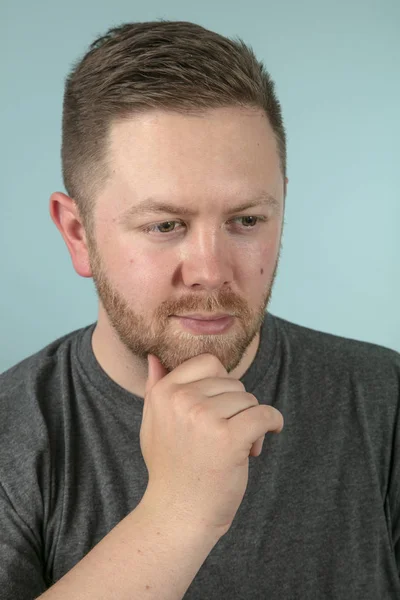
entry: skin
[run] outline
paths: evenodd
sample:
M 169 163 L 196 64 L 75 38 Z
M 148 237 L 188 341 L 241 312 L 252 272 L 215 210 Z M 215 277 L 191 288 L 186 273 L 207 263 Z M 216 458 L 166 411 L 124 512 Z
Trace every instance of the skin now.
M 278 268 L 287 181 L 282 177 L 274 134 L 264 113 L 252 108 L 224 107 L 205 111 L 195 116 L 163 111 L 152 111 L 113 123 L 110 131 L 108 160 L 109 178 L 95 202 L 93 233 L 86 232 L 74 200 L 59 191 L 50 197 L 50 213 L 69 250 L 75 271 L 82 277 L 93 277 L 99 297 L 98 321 L 92 339 L 93 351 L 103 370 L 122 387 L 143 398 L 148 373 L 147 354 L 155 354 L 169 372 L 190 358 L 209 351 L 217 356 L 231 377 L 239 379 L 248 370 L 257 353 L 260 332 Z M 233 326 L 226 333 L 205 335 L 189 333 L 171 314 L 233 312 L 236 316 Z M 198 213 L 190 217 L 165 213 L 131 217 L 128 222 L 121 218 L 126 211 L 150 196 L 157 200 L 192 208 Z M 261 205 L 228 215 L 229 209 L 259 196 L 261 192 L 268 192 L 279 202 L 276 208 Z M 265 223 L 251 217 L 268 217 Z M 152 227 L 154 231 L 144 232 L 144 227 Z

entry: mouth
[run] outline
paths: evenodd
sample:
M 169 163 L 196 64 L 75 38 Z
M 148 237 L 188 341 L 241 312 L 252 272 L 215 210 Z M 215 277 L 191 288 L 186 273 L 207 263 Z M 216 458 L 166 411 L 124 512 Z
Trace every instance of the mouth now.
M 215 317 L 216 318 L 204 318 L 204 316 L 188 317 L 177 316 L 173 315 L 172 318 L 176 321 L 183 327 L 193 333 L 204 334 L 214 334 L 226 332 L 233 324 L 235 317 L 231 315 Z
M 187 314 L 173 315 L 173 316 L 198 320 L 205 320 L 209 321 L 227 317 L 234 316 L 233 314 L 225 313 L 212 313 L 214 314 L 206 313 L 190 313 L 192 314 Z

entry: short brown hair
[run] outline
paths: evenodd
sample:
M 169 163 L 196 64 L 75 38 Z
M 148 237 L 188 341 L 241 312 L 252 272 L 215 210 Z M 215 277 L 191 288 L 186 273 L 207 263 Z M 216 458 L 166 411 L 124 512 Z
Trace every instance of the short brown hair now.
M 280 104 L 275 93 L 275 85 L 262 62 L 258 61 L 253 52 L 240 38 L 230 39 L 191 22 L 161 20 L 149 22 L 128 23 L 111 29 L 92 43 L 87 53 L 74 66 L 66 80 L 63 109 L 62 158 L 63 179 L 67 192 L 75 201 L 86 227 L 90 229 L 92 209 L 96 195 L 108 176 L 106 163 L 107 137 L 112 123 L 117 119 L 154 109 L 166 109 L 181 113 L 197 113 L 209 108 L 228 106 L 240 106 L 260 108 L 264 110 L 275 133 L 283 178 L 286 178 L 286 138 Z

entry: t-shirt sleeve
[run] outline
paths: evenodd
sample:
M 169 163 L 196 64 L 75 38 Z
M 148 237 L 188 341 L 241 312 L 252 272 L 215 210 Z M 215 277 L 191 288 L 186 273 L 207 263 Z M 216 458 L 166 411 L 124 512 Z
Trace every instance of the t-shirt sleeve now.
M 2 600 L 34 600 L 47 590 L 44 579 L 42 560 L 36 537 L 15 509 L 4 488 L 0 482 L 0 596 Z
M 45 529 L 46 517 L 49 513 L 50 465 L 49 442 L 47 428 L 38 400 L 39 387 L 34 373 L 24 368 L 17 366 L 0 377 L 0 600 L 36 600 L 47 588 L 46 584 Z
M 387 501 L 389 505 L 393 548 L 398 571 L 400 579 L 400 353 L 394 353 L 394 378 L 393 373 L 389 373 L 388 382 L 391 392 L 397 403 L 393 433 L 391 440 L 392 445 L 391 452 L 391 463 Z
M 389 502 L 391 518 L 393 548 L 397 565 L 397 569 L 400 577 L 400 507 L 399 484 L 391 486 L 392 492 L 389 497 Z M 393 470 L 393 475 L 400 479 L 399 452 L 399 447 L 397 450 L 397 456 L 395 468 Z M 396 443 L 400 443 L 399 438 Z

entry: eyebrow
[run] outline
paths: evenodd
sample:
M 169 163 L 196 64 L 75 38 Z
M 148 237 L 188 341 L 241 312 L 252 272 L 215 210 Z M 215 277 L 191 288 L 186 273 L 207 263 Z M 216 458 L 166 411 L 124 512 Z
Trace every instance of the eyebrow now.
M 120 223 L 125 224 L 133 218 L 140 216 L 152 214 L 166 213 L 174 215 L 191 216 L 196 216 L 199 212 L 184 206 L 178 206 L 165 202 L 158 201 L 151 197 L 149 197 L 140 202 L 139 204 L 131 207 L 121 215 L 119 219 Z M 247 209 L 259 206 L 267 206 L 276 210 L 280 208 L 280 202 L 267 192 L 262 192 L 257 198 L 234 207 L 226 211 L 225 214 L 231 214 L 243 211 Z

